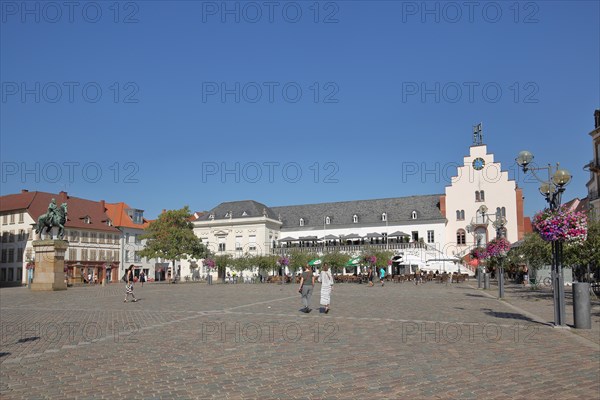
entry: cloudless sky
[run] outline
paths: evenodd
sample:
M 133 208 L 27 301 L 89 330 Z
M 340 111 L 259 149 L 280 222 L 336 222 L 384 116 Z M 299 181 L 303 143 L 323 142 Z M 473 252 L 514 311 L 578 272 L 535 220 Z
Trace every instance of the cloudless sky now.
M 0 117 L 1 195 L 16 193 L 23 189 L 55 192 L 65 190 L 75 197 L 120 202 L 145 210 L 146 218 L 154 218 L 163 210 L 189 205 L 193 211 L 209 210 L 224 201 L 252 199 L 271 206 L 442 193 L 472 142 L 472 126 L 482 121 L 485 144 L 525 191 L 525 211 L 528 216 L 545 206 L 536 184 L 519 172 L 513 160 L 521 149 L 531 150 L 540 164 L 559 162 L 574 175 L 563 200 L 585 196 L 589 173 L 582 168 L 592 157 L 593 110 L 600 108 L 600 7 L 598 1 L 503 1 L 493 2 L 317 1 L 231 2 L 170 1 L 22 2 L 1 1 L 0 16 Z

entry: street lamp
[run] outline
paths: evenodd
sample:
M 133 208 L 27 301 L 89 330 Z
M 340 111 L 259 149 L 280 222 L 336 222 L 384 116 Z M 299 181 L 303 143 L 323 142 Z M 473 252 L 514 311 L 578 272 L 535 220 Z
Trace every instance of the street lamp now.
M 476 235 L 476 229 L 477 225 L 487 225 L 488 224 L 487 220 L 490 220 L 490 216 L 494 216 L 494 220 L 492 221 L 492 225 L 496 231 L 496 239 L 503 237 L 502 233 L 507 223 L 507 219 L 499 213 L 493 214 L 487 214 L 488 209 L 486 205 L 481 205 L 478 210 L 478 212 L 481 216 L 481 224 L 471 224 L 470 228 Z M 499 296 L 500 298 L 504 297 L 504 274 L 503 265 L 501 261 L 498 270 L 498 274 Z M 478 274 L 478 287 L 481 288 L 481 268 L 480 270 L 480 274 Z
M 530 165 L 534 157 L 529 151 L 521 151 L 518 155 L 516 159 L 517 164 L 522 167 L 524 173 L 530 171 L 535 178 L 541 183 L 539 190 L 546 200 L 551 211 L 557 211 L 560 207 L 562 194 L 565 190 L 565 186 L 571 181 L 571 175 L 566 169 L 560 169 L 558 162 L 554 168 L 550 163 L 545 167 L 531 167 Z M 555 326 L 565 326 L 565 306 L 564 281 L 562 267 L 563 242 L 559 241 L 552 241 L 552 274 Z M 541 170 L 547 170 L 548 178 L 544 179 L 540 178 L 535 172 Z

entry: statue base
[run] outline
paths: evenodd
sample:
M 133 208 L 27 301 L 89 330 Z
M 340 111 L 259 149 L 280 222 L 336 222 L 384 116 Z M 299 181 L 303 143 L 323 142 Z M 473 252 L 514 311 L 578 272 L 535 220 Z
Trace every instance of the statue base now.
M 50 240 L 36 240 L 32 242 L 35 253 L 35 261 L 34 280 L 31 285 L 31 290 L 36 291 L 49 291 L 66 290 L 67 286 L 65 282 L 64 262 L 66 250 L 68 247 L 68 242 L 63 240 Z

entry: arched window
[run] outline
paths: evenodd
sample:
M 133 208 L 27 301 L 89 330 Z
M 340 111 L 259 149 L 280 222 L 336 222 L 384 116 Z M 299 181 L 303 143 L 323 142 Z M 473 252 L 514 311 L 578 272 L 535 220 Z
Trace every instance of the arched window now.
M 475 200 L 476 202 L 480 202 L 481 200 L 480 196 L 480 192 L 478 191 L 476 191 L 475 194 Z
M 381 218 L 382 222 L 386 222 L 387 220 L 387 213 L 382 213 Z
M 353 215 L 353 223 L 358 223 L 358 217 L 357 215 Z
M 498 207 L 496 209 L 496 217 L 500 217 L 501 215 L 501 209 L 502 208 Z
M 465 245 L 466 243 L 466 233 L 464 229 L 458 229 L 456 235 L 456 239 L 457 245 Z
M 485 201 L 485 195 L 483 190 L 481 190 L 480 193 L 480 199 L 481 201 Z
M 460 220 L 460 210 L 457 210 L 456 213 L 456 219 L 459 220 Z
M 412 211 L 411 218 L 413 219 L 417 219 L 417 213 L 416 211 Z
M 465 211 L 463 210 L 461 210 L 460 214 L 461 216 L 461 220 L 464 220 L 465 218 Z
M 507 208 L 503 207 L 501 209 L 501 216 L 506 217 L 506 209 Z
M 331 222 L 331 220 L 329 216 L 327 216 L 325 220 L 326 225 L 329 225 Z
M 300 218 L 299 223 L 300 226 L 304 226 L 304 219 L 302 218 Z

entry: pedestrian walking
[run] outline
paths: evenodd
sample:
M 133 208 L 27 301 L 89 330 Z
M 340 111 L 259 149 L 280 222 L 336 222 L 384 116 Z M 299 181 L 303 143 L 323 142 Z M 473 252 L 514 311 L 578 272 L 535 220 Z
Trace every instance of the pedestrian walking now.
M 385 271 L 383 267 L 380 270 L 380 274 L 381 286 L 383 287 L 384 285 Z
M 310 302 L 314 286 L 315 279 L 311 267 L 307 264 L 301 278 L 299 291 L 301 294 L 301 296 L 304 307 L 301 311 L 305 313 L 309 313 L 311 311 L 310 306 Z
M 143 269 L 140 273 L 139 278 L 140 283 L 141 281 L 141 286 L 143 287 L 145 280 L 146 282 L 146 277 L 144 272 Z
M 322 285 L 321 290 L 320 296 L 321 294 L 320 304 L 325 307 L 324 313 L 328 313 L 330 309 L 330 306 L 332 287 L 334 283 L 334 280 L 328 265 L 325 263 L 319 276 L 319 281 Z
M 372 267 L 369 267 L 368 272 L 368 274 L 369 286 L 373 287 L 373 271 Z
M 134 281 L 134 277 L 133 270 L 134 265 L 133 264 L 128 267 L 128 268 L 125 274 L 126 285 L 125 292 L 125 297 L 124 302 L 127 302 L 130 294 L 133 298 L 133 302 L 137 302 L 137 300 L 134 294 L 133 285 Z

